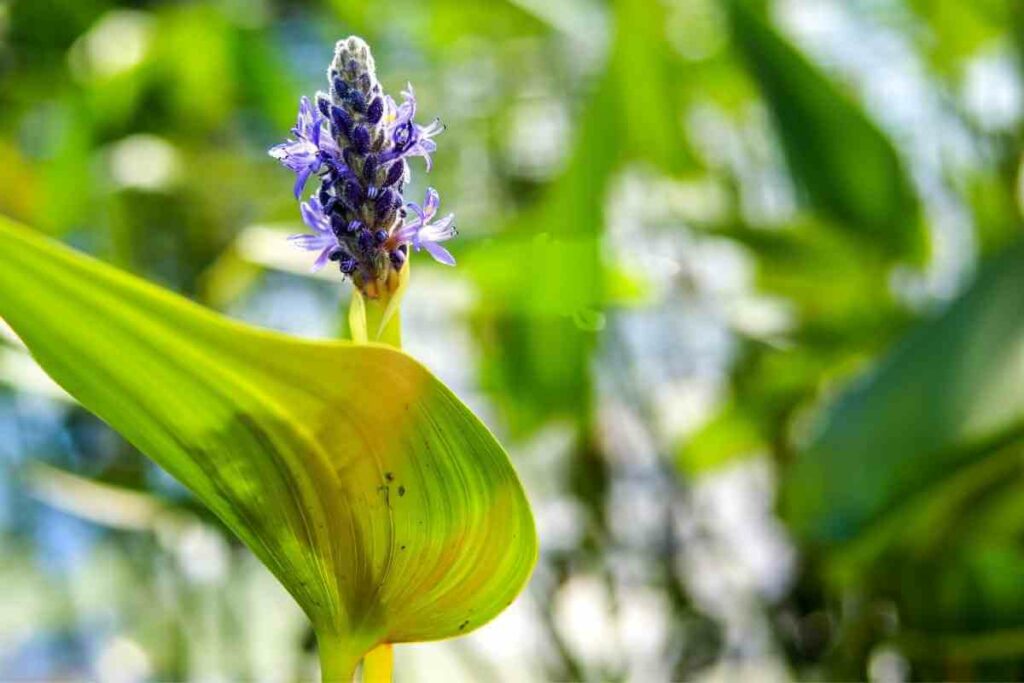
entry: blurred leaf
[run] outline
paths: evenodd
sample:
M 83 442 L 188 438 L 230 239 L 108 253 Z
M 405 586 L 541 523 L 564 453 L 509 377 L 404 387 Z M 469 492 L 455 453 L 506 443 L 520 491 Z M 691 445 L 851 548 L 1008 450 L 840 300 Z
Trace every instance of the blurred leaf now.
M 964 60 L 971 57 L 983 46 L 988 45 L 1002 33 L 1011 18 L 1011 3 L 1004 0 L 907 0 L 906 4 L 924 20 L 929 30 L 921 32 L 922 46 L 936 67 L 954 76 Z
M 167 9 L 160 17 L 156 33 L 155 57 L 159 74 L 165 79 L 160 88 L 160 94 L 167 97 L 172 110 L 171 120 L 178 125 L 183 123 L 202 131 L 220 126 L 231 117 L 236 88 L 232 59 L 230 25 L 222 13 L 213 7 L 196 4 L 184 4 Z
M 610 69 L 616 78 L 617 85 L 610 94 L 617 95 L 622 131 L 618 134 L 625 137 L 622 147 L 624 153 L 630 157 L 650 162 L 668 172 L 677 172 L 692 165 L 693 159 L 684 141 L 682 122 L 671 71 L 676 65 L 665 36 L 666 12 L 662 3 L 645 0 L 619 0 L 615 2 L 616 42 Z M 598 144 L 611 144 L 610 139 Z
M 792 171 L 826 220 L 806 220 L 774 229 L 731 226 L 716 232 L 744 245 L 755 258 L 758 291 L 783 298 L 792 305 L 796 325 L 780 347 L 748 342 L 732 372 L 733 399 L 679 448 L 679 466 L 691 471 L 717 466 L 735 457 L 770 450 L 784 460 L 790 447 L 794 418 L 819 394 L 823 383 L 844 374 L 875 352 L 904 327 L 909 317 L 893 296 L 888 276 L 893 256 L 919 256 L 915 246 L 923 236 L 916 200 L 894 149 L 868 119 L 802 57 L 768 26 L 756 4 L 745 0 L 729 0 L 732 31 L 774 114 Z M 885 245 L 881 252 L 870 243 Z
M 449 49 L 453 40 L 462 36 L 470 37 L 474 39 L 508 40 L 517 36 L 539 33 L 545 26 L 535 16 L 508 0 L 495 0 L 485 3 L 467 3 L 460 0 L 435 0 L 429 4 L 429 24 L 427 30 L 422 32 L 425 38 L 442 49 Z
M 534 15 L 508 0 L 495 0 L 485 3 L 467 3 L 460 0 L 434 0 L 426 3 L 413 0 L 401 0 L 391 3 L 376 3 L 371 0 L 327 0 L 334 13 L 346 28 L 335 33 L 356 33 L 376 44 L 388 39 L 390 30 L 398 28 L 406 38 L 411 37 L 416 45 L 435 51 L 438 56 L 449 56 L 453 45 L 462 39 L 504 41 L 520 36 L 539 33 L 545 26 Z M 386 32 L 382 27 L 390 27 Z
M 152 14 L 138 10 L 114 10 L 106 13 L 81 36 L 69 50 L 68 61 L 70 73 L 81 87 L 82 99 L 97 130 L 123 130 L 139 105 L 140 97 L 148 83 L 149 74 L 148 69 L 155 22 Z
M 1017 158 L 1015 154 L 1013 159 L 1007 160 L 1013 167 L 1001 173 L 983 172 L 967 178 L 966 187 L 966 194 L 973 212 L 976 234 L 982 254 L 996 253 L 1021 236 L 1021 218 L 1016 195 Z
M 619 158 L 615 115 L 602 102 L 617 94 L 607 78 L 585 111 L 573 154 L 564 175 L 555 183 L 541 203 L 514 224 L 508 233 L 518 238 L 513 249 L 505 239 L 481 246 L 465 264 L 475 278 L 487 307 L 480 312 L 480 335 L 500 341 L 485 341 L 484 383 L 501 390 L 495 394 L 516 432 L 527 432 L 540 422 L 565 417 L 580 418 L 588 412 L 590 403 L 589 355 L 594 343 L 594 331 L 582 329 L 573 322 L 576 313 L 600 311 L 604 304 L 603 278 L 599 238 L 604 222 L 603 201 L 612 172 Z
M 40 363 L 62 386 L 193 491 L 267 565 L 295 597 L 317 629 L 326 676 L 349 674 L 363 654 L 379 643 L 437 639 L 469 632 L 502 611 L 522 588 L 536 559 L 537 545 L 529 506 L 505 453 L 479 420 L 443 385 L 407 355 L 382 346 L 308 342 L 251 328 L 218 316 L 165 291 L 47 241 L 5 220 L 0 222 L 0 314 L 21 337 Z
M 759 291 L 783 297 L 794 304 L 799 324 L 796 334 L 804 341 L 816 344 L 851 344 L 867 335 L 877 335 L 896 319 L 903 318 L 889 285 L 887 265 L 870 251 L 859 249 L 856 241 L 829 226 L 816 222 L 804 222 L 777 229 L 739 227 L 719 232 L 747 247 L 756 258 L 756 276 Z
M 989 456 L 995 447 L 1024 437 L 1024 282 L 1024 243 L 1019 243 L 985 266 L 970 289 L 939 318 L 921 325 L 869 375 L 843 393 L 821 419 L 817 431 L 790 471 L 786 484 L 785 513 L 795 529 L 803 536 L 826 542 L 847 540 L 864 531 L 866 526 L 964 466 Z
M 729 405 L 704 425 L 688 439 L 679 451 L 677 464 L 682 471 L 692 476 L 714 469 L 737 458 L 758 455 L 765 447 L 766 441 L 761 425 L 757 424 L 749 413 L 733 405 Z
M 670 89 L 670 58 L 664 34 L 664 13 L 659 4 L 635 0 L 617 0 L 614 11 L 619 22 L 607 71 L 603 74 L 580 115 L 573 150 L 565 170 L 536 206 L 526 212 L 509 230 L 516 246 L 510 249 L 508 240 L 496 240 L 489 248 L 481 246 L 467 262 L 477 280 L 488 308 L 481 312 L 480 335 L 500 337 L 500 343 L 487 342 L 483 372 L 485 384 L 501 389 L 496 395 L 516 431 L 526 431 L 543 421 L 564 417 L 580 420 L 590 408 L 590 357 L 595 341 L 594 326 L 583 321 L 600 319 L 610 296 L 620 297 L 623 291 L 606 292 L 606 283 L 618 281 L 601 254 L 607 196 L 615 171 L 626 161 L 643 161 L 673 173 L 693 163 L 683 139 L 680 116 Z
M 742 53 L 773 115 L 792 174 L 813 207 L 854 233 L 866 237 L 865 246 L 875 245 L 890 257 L 922 260 L 925 254 L 925 236 L 915 193 L 896 151 L 882 133 L 846 95 L 773 29 L 759 11 L 752 8 L 750 0 L 728 0 L 731 29 L 737 49 Z
M 826 575 L 834 585 L 845 588 L 870 586 L 871 594 L 892 596 L 898 603 L 902 623 L 921 638 L 980 629 L 988 630 L 1020 624 L 1020 607 L 1024 605 L 1024 586 L 1002 580 L 998 565 L 978 560 L 985 556 L 1004 556 L 1007 551 L 1015 552 L 1022 522 L 1008 501 L 1019 500 L 1024 478 L 1024 442 L 997 449 L 976 461 L 958 467 L 919 495 L 911 496 L 853 539 L 826 555 Z
M 112 4 L 111 0 L 48 0 L 44 3 L 31 0 L 5 3 L 10 13 L 10 40 L 27 49 L 37 59 L 60 59 L 67 47 L 99 17 Z
M 745 246 L 755 257 L 758 291 L 782 298 L 793 305 L 795 328 L 784 334 L 780 346 L 749 340 L 743 345 L 731 372 L 734 398 L 680 447 L 678 465 L 691 472 L 716 467 L 733 459 L 773 450 L 783 459 L 790 446 L 793 418 L 819 395 L 822 385 L 855 370 L 905 327 L 909 316 L 895 301 L 888 283 L 886 265 L 872 253 L 859 250 L 849 236 L 812 221 L 774 229 L 735 227 L 717 231 Z
M 279 49 L 262 33 L 255 31 L 238 31 L 234 37 L 238 84 L 242 105 L 257 106 L 259 112 L 265 114 L 279 129 L 285 129 L 294 124 L 296 101 L 294 94 L 298 89 Z
M 31 211 L 38 201 L 37 179 L 34 169 L 21 154 L 19 149 L 6 140 L 0 138 L 0 211 L 21 218 L 30 218 Z
M 45 200 L 36 203 L 33 221 L 50 234 L 60 234 L 65 231 L 83 228 L 94 216 L 97 191 L 96 175 L 92 167 L 92 149 L 95 144 L 94 134 L 87 110 L 78 97 L 67 97 L 39 107 L 29 114 L 26 124 L 32 132 L 32 141 L 41 147 L 35 152 L 42 158 L 40 178 L 42 186 L 75 188 L 73 192 L 48 192 Z
M 923 608 L 914 617 L 915 622 L 934 631 L 960 629 L 980 630 L 1000 626 L 1021 625 L 1024 612 L 1024 587 L 1019 580 L 1020 567 L 1024 566 L 1024 552 L 1018 543 L 1009 544 L 993 542 L 989 539 L 980 539 L 950 547 L 944 557 L 945 565 L 933 570 L 940 576 L 939 590 L 925 591 L 931 581 L 917 577 L 926 576 L 927 566 L 917 565 L 913 574 L 905 576 L 908 593 L 916 586 L 919 593 L 916 603 Z M 1020 643 L 1018 653 L 1024 655 L 1024 643 Z

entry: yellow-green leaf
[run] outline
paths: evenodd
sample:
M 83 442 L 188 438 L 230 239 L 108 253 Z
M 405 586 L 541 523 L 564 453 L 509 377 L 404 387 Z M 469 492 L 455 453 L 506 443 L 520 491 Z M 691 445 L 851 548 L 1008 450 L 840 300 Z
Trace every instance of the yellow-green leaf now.
M 437 639 L 464 634 L 492 618 L 513 600 L 525 583 L 537 556 L 537 543 L 530 508 L 506 454 L 481 422 L 445 386 L 408 355 L 381 345 L 306 341 L 242 325 L 43 238 L 0 217 L 0 315 L 19 334 L 43 368 L 72 395 L 188 487 L 273 571 L 304 609 L 318 633 L 326 678 L 345 680 L 365 653 L 379 644 Z

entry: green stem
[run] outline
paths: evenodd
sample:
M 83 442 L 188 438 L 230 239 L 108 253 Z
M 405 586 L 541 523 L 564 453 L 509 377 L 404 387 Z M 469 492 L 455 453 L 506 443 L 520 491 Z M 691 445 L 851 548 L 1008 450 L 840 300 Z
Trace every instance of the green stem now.
M 317 640 L 321 670 L 322 683 L 353 683 L 359 663 L 363 661 L 361 683 L 391 683 L 392 659 L 392 644 L 379 644 L 379 635 L 365 635 L 358 633 L 350 633 L 345 636 L 329 635 L 318 635 Z
M 399 285 L 392 289 L 386 290 L 377 298 L 366 297 L 357 288 L 353 293 L 349 311 L 349 326 L 353 341 L 360 343 L 375 342 L 401 349 L 401 331 L 399 302 L 408 278 L 408 267 L 405 268 Z M 390 643 L 382 643 L 363 656 L 362 683 L 391 683 L 393 667 L 393 649 Z M 359 657 L 352 659 L 345 649 L 333 650 L 329 645 L 321 650 L 321 669 L 324 683 L 334 683 L 340 681 L 351 683 Z
M 318 637 L 318 646 L 321 669 L 321 677 L 322 683 L 352 683 L 361 654 L 343 646 L 338 646 L 337 642 Z
M 375 288 L 375 294 L 372 298 L 364 294 L 358 289 L 354 289 L 349 311 L 349 327 L 353 342 L 361 343 L 372 342 L 385 344 L 401 349 L 400 303 L 409 279 L 410 267 L 407 263 L 399 274 L 392 273 L 386 281 Z
M 392 312 L 387 322 L 382 326 L 382 322 L 387 311 L 390 301 L 382 297 L 377 299 L 365 299 L 365 305 L 366 321 L 369 340 L 390 345 L 396 348 L 401 348 L 401 334 L 400 313 L 397 309 Z

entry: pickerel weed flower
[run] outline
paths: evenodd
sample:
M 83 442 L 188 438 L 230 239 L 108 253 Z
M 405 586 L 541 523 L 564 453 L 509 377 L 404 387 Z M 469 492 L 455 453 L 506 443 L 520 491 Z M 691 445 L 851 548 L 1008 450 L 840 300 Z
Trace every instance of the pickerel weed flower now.
M 407 159 L 423 156 L 428 173 L 436 146 L 433 138 L 445 129 L 437 119 L 425 126 L 415 123 L 417 104 L 411 83 L 402 93 L 403 101 L 399 105 L 381 89 L 369 47 L 362 39 L 353 36 L 338 42 L 328 73 L 329 93 L 317 92 L 315 104 L 302 97 L 292 139 L 271 148 L 269 153 L 297 175 L 293 193 L 299 199 L 311 176 L 319 178 L 319 189 L 300 205 L 301 216 L 311 232 L 289 238 L 298 247 L 317 252 L 314 271 L 333 261 L 368 297 L 375 298 L 395 280 L 407 261 L 410 249 L 425 250 L 440 263 L 454 266 L 454 258 L 440 243 L 456 235 L 453 214 L 434 221 L 440 202 L 437 191 L 428 187 L 424 204 L 406 203 L 402 194 L 411 174 Z

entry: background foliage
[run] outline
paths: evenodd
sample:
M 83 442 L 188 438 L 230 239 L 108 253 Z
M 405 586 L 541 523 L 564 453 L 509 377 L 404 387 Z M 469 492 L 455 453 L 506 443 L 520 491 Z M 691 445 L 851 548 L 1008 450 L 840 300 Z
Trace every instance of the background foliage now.
M 528 592 L 497 621 L 464 639 L 397 650 L 398 680 L 652 680 L 739 675 L 807 679 L 1016 679 L 1024 675 L 1024 249 L 1020 242 L 1023 28 L 1012 0 L 499 0 L 322 0 L 0 0 L 0 212 L 237 318 L 312 337 L 341 333 L 347 286 L 308 275 L 305 254 L 293 253 L 280 237 L 299 228 L 289 178 L 264 153 L 291 126 L 298 97 L 319 87 L 334 39 L 356 32 L 371 41 L 387 89 L 414 82 L 424 111 L 448 123 L 430 180 L 460 220 L 453 271 L 419 260 L 405 310 L 406 346 L 485 417 L 511 452 L 537 514 L 542 557 Z M 316 661 L 302 616 L 269 574 L 174 482 L 44 379 L 12 335 L 4 335 L 0 354 L 0 678 L 291 680 L 308 675 Z

